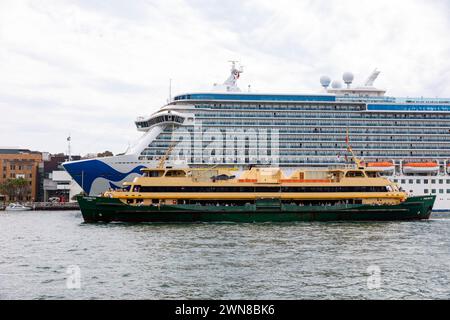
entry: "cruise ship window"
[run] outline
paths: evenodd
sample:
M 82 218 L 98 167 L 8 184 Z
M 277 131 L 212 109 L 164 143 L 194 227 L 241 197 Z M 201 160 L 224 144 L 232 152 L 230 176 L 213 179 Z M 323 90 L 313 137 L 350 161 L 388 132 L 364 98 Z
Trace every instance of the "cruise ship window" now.
M 409 184 L 413 184 L 414 182 L 413 178 L 412 180 L 411 178 L 409 181 Z
M 418 178 L 416 181 L 416 184 L 420 184 L 421 182 L 420 178 L 419 180 Z
M 436 189 L 432 189 L 431 192 L 432 194 L 436 194 Z
M 446 184 L 450 184 L 450 179 L 447 179 L 446 182 Z
M 450 194 L 450 189 L 447 189 L 446 192 L 448 194 Z
M 442 178 L 441 180 L 440 178 L 439 183 L 439 184 L 443 184 L 444 183 Z
M 404 180 L 403 178 L 401 181 L 402 184 L 405 184 L 406 182 L 405 178 Z
M 428 194 L 429 193 L 429 189 L 424 189 L 424 194 Z
M 424 184 L 428 184 L 428 179 L 425 179 L 424 182 Z
M 433 178 L 431 181 L 432 184 L 435 184 L 436 182 L 435 178 L 434 180 Z
M 442 194 L 444 193 L 444 190 L 443 189 L 439 189 L 439 193 Z

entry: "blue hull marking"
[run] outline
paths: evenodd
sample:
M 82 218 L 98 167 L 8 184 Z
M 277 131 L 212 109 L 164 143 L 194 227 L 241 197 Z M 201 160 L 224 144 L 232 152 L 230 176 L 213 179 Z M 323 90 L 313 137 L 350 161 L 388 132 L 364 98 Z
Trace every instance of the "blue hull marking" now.
M 124 179 L 129 175 L 133 173 L 141 175 L 141 169 L 146 167 L 141 165 L 136 167 L 130 171 L 126 173 L 121 172 L 116 170 L 110 166 L 99 160 L 94 159 L 90 160 L 64 164 L 63 165 L 66 170 L 71 176 L 83 189 L 89 195 L 93 181 L 98 178 L 103 178 L 111 182 L 118 182 Z

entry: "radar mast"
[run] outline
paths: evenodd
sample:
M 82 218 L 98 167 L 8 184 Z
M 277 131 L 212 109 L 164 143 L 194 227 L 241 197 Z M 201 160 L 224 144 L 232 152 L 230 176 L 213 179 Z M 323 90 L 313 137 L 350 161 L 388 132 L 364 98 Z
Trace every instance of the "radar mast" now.
M 238 62 L 237 60 L 230 60 L 231 66 L 230 75 L 225 81 L 222 85 L 218 84 L 214 84 L 214 90 L 216 91 L 237 92 L 241 92 L 240 88 L 237 85 L 237 81 L 240 77 L 240 74 L 243 73 L 243 67 L 241 64 L 238 68 L 237 66 Z

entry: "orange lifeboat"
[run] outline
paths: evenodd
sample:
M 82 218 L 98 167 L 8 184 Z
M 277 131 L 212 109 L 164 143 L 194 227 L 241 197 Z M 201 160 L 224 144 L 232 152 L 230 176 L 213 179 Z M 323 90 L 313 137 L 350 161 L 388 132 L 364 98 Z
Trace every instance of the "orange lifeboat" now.
M 393 163 L 391 162 L 368 162 L 367 164 L 367 168 L 368 168 L 379 171 L 394 171 L 395 167 Z
M 408 162 L 403 165 L 403 172 L 406 173 L 428 173 L 435 172 L 439 171 L 439 164 L 436 162 Z

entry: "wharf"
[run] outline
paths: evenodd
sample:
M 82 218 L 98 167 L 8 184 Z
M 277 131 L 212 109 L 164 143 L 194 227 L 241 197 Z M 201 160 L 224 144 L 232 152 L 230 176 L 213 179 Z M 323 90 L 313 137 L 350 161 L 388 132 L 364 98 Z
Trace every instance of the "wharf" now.
M 71 210 L 79 210 L 79 207 L 78 202 L 53 203 L 51 202 L 35 202 L 33 203 L 25 203 L 24 205 L 31 208 L 32 210 L 41 211 L 52 211 Z M 0 204 L 0 211 L 1 211 L 5 210 L 5 206 Z
M 79 207 L 78 202 L 65 202 L 61 203 L 43 202 L 35 202 L 30 205 L 30 207 L 34 210 L 79 210 Z

